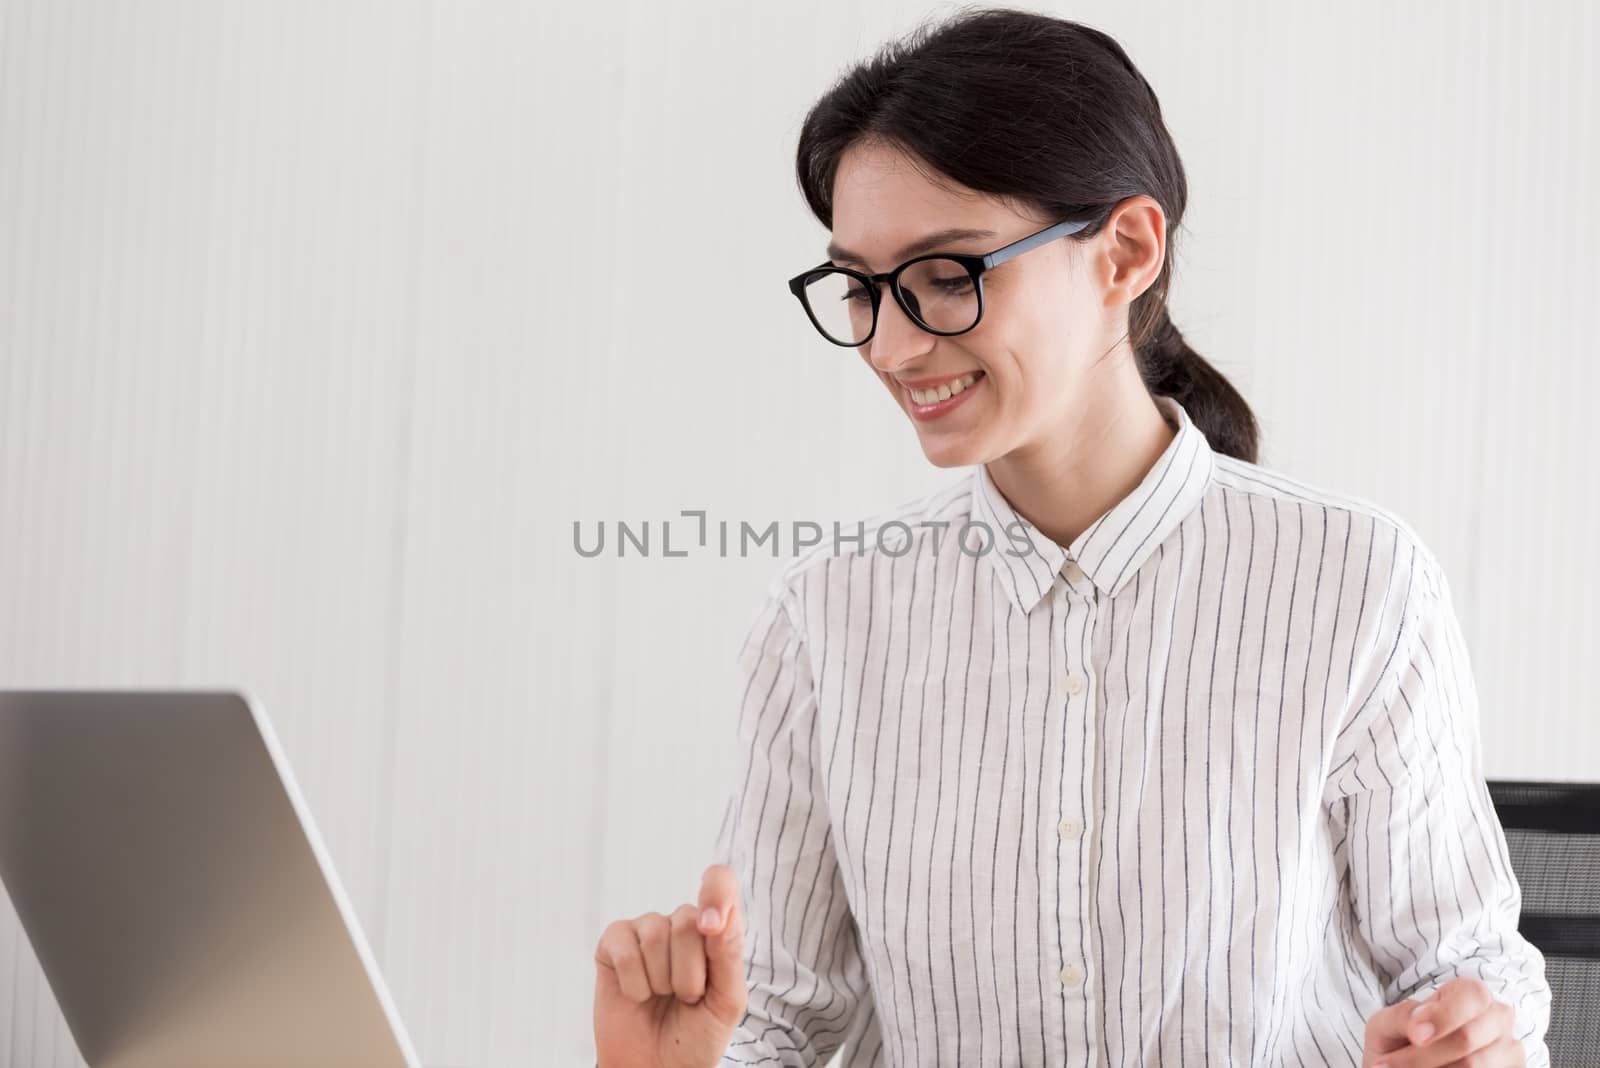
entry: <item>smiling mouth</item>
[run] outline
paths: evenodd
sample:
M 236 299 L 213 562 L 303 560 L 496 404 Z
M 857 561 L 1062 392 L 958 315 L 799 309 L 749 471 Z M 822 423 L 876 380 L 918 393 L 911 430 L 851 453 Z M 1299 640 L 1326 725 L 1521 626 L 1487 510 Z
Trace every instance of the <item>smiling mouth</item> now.
M 974 371 L 950 382 L 942 384 L 935 389 L 919 390 L 906 387 L 905 392 L 916 405 L 929 406 L 961 393 L 973 385 L 985 375 L 983 371 Z

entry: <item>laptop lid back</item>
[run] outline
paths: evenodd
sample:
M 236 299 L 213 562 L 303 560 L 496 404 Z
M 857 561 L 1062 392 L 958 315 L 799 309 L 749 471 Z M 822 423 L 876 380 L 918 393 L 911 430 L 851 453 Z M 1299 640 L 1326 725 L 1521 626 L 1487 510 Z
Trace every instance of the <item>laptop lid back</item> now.
M 83 1057 L 94 1068 L 259 1068 L 295 1066 L 415 1068 L 418 1062 L 267 720 L 246 696 L 228 692 L 0 691 L 0 875 Z

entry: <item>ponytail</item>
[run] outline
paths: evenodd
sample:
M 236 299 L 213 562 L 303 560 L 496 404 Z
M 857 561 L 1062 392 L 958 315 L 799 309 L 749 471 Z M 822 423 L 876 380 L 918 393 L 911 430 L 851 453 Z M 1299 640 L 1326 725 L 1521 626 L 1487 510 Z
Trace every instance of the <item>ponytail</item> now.
M 1252 463 L 1258 462 L 1259 426 L 1248 404 L 1226 377 L 1188 345 L 1163 305 L 1159 309 L 1145 339 L 1135 347 L 1138 369 L 1147 388 L 1152 394 L 1171 396 L 1183 407 L 1197 427 L 1205 434 L 1209 446 L 1215 451 Z

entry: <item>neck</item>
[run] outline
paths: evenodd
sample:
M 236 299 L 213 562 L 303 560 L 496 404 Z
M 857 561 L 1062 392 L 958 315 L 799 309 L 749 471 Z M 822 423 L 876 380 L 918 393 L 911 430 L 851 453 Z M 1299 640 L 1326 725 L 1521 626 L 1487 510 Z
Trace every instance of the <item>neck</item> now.
M 1087 391 L 1062 415 L 1059 432 L 1050 438 L 1026 445 L 986 464 L 991 479 L 1017 512 L 1059 546 L 1067 547 L 1094 522 L 1134 490 L 1171 443 L 1175 434 L 1129 361 L 1125 366 L 1134 373 L 1116 375 L 1116 387 L 1103 391 Z

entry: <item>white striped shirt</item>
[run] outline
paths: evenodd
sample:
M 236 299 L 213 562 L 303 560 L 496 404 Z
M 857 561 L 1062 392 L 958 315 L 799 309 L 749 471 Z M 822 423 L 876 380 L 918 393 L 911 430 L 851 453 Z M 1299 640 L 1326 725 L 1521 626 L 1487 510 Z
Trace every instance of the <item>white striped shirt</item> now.
M 837 1049 L 845 1066 L 1070 1065 L 1359 1065 L 1366 1020 L 1383 1006 L 1474 975 L 1513 1007 L 1531 1067 L 1545 1065 L 1550 994 L 1541 954 L 1516 932 L 1521 896 L 1484 783 L 1472 671 L 1442 569 L 1415 533 L 1394 515 L 1215 452 L 1176 400 L 1156 398 L 1176 437 L 1137 488 L 1063 549 L 1014 512 L 985 469 L 867 524 L 860 545 L 823 544 L 779 572 L 741 650 L 740 766 L 714 849 L 740 876 L 750 1003 L 723 1063 L 822 1066 Z

